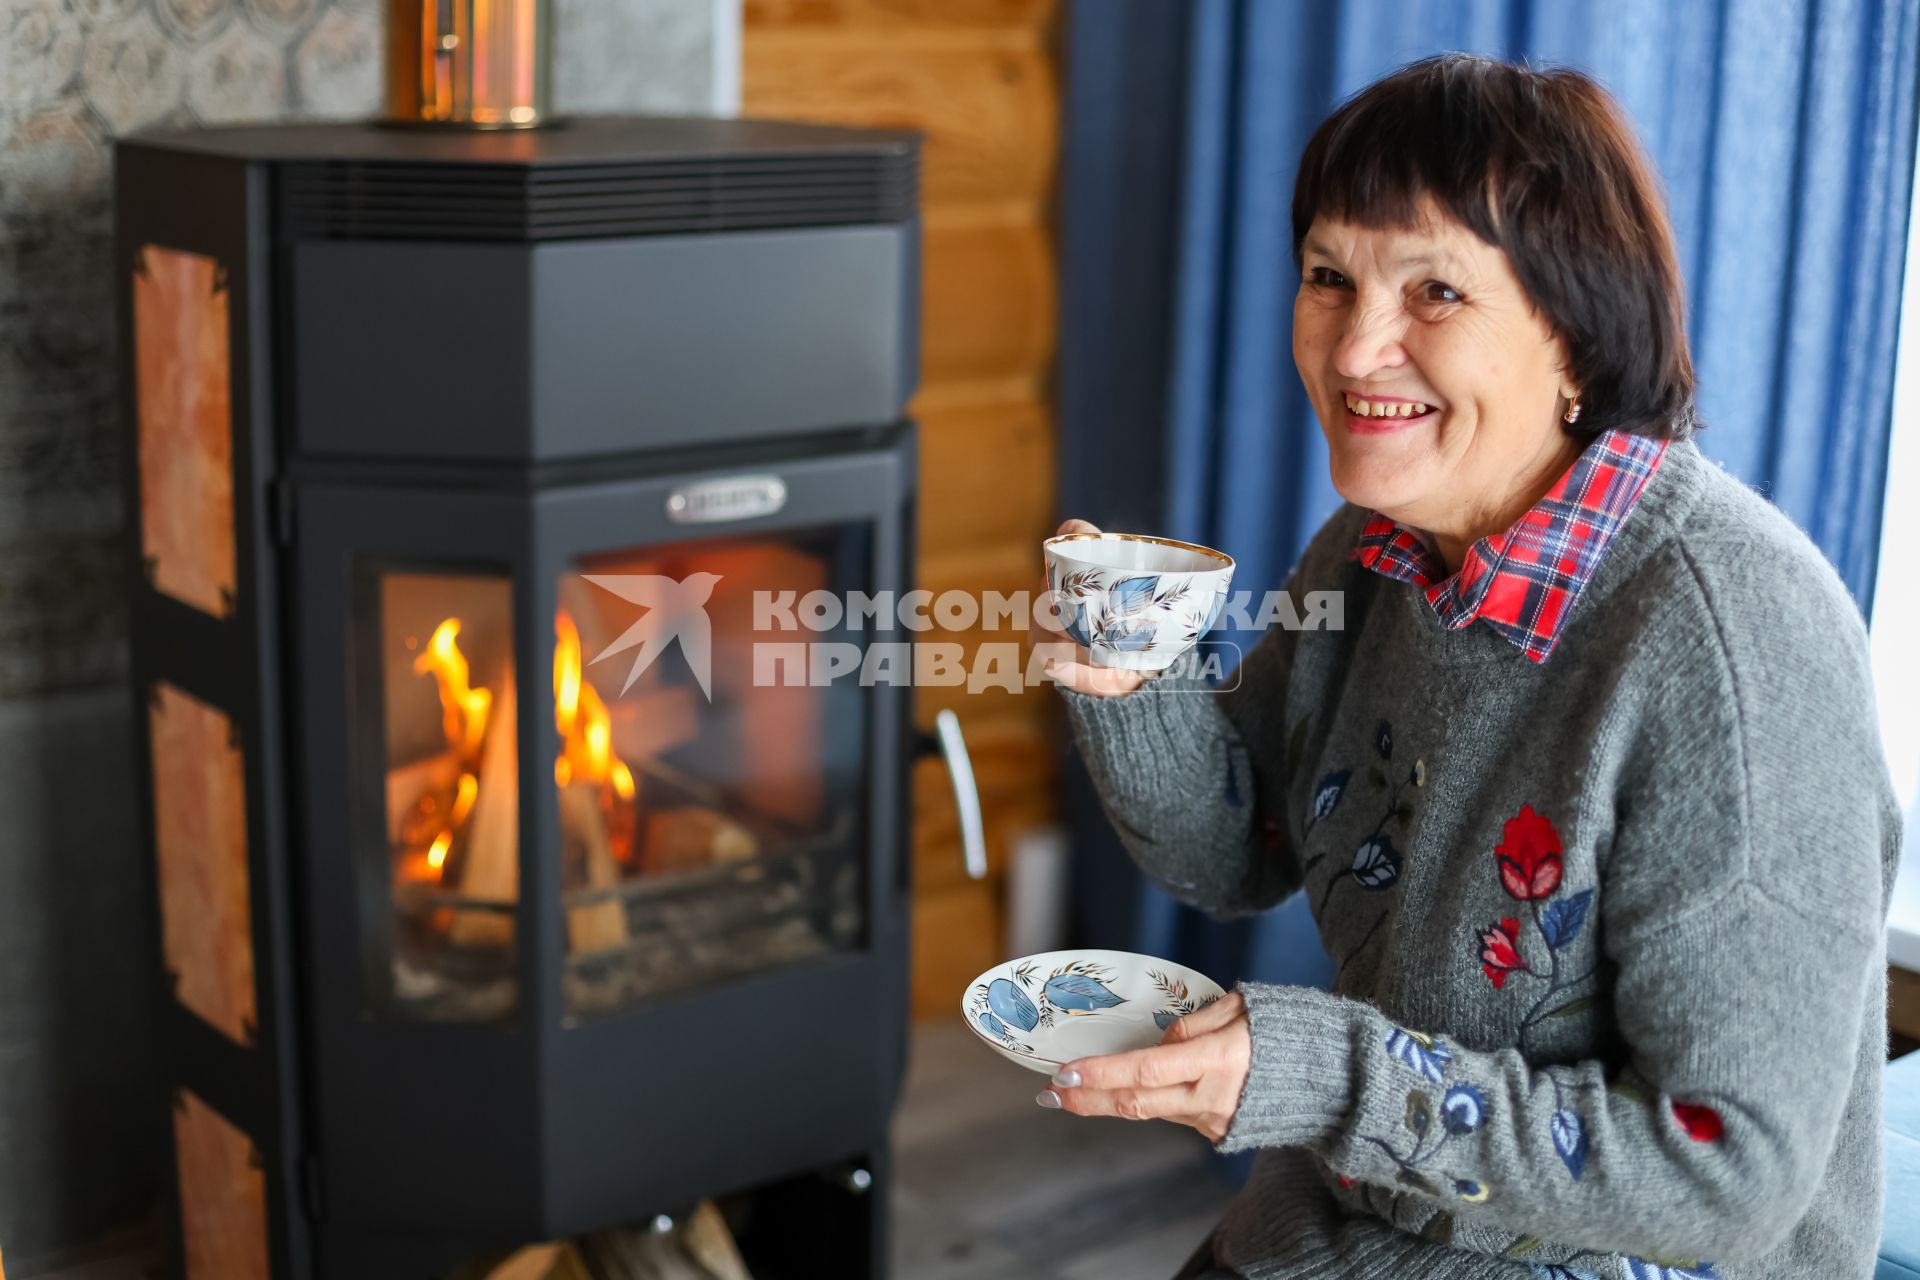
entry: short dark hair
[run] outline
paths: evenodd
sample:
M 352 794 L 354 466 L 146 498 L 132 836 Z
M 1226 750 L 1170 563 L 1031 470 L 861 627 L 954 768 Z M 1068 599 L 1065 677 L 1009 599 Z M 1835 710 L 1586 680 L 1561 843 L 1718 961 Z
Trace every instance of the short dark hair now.
M 1565 344 L 1583 412 L 1568 433 L 1587 438 L 1609 427 L 1674 440 L 1695 430 L 1694 377 L 1684 321 L 1684 294 L 1662 188 L 1625 112 L 1594 79 L 1571 69 L 1538 70 L 1458 53 L 1411 63 L 1357 93 L 1318 127 L 1302 156 L 1292 203 L 1294 257 L 1317 215 L 1374 228 L 1416 226 L 1424 198 L 1505 254 L 1530 300 Z

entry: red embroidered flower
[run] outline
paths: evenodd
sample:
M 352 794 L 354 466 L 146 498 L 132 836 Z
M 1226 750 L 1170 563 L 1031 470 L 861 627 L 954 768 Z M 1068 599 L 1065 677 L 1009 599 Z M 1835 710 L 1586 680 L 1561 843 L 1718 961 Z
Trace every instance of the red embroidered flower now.
M 1503 887 L 1511 896 L 1522 901 L 1534 901 L 1550 897 L 1561 883 L 1563 864 L 1560 837 L 1550 821 L 1526 804 L 1517 816 L 1504 823 L 1502 842 L 1495 847 Z
M 1707 1106 L 1686 1104 L 1676 1102 L 1671 1105 L 1672 1114 L 1693 1141 L 1705 1143 L 1718 1140 L 1723 1131 L 1722 1119 L 1715 1110 Z
M 1355 1180 L 1345 1175 L 1337 1175 L 1337 1179 L 1339 1186 L 1343 1189 L 1351 1189 L 1355 1184 Z
M 1517 948 L 1519 921 L 1513 918 L 1504 918 L 1480 936 L 1482 968 L 1496 989 L 1501 989 L 1510 971 L 1526 968 Z

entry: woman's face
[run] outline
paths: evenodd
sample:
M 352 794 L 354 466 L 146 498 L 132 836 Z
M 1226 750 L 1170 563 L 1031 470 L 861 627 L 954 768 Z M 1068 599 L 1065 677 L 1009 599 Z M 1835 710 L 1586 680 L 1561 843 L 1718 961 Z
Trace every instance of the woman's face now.
M 1504 254 L 1429 205 L 1418 228 L 1375 230 L 1317 218 L 1302 245 L 1302 281 L 1295 301 L 1293 341 L 1296 364 L 1329 443 L 1333 484 L 1346 499 L 1441 537 L 1443 551 L 1509 526 L 1569 465 L 1581 446 L 1559 428 L 1563 402 L 1578 392 L 1566 379 L 1564 347 L 1529 303 Z

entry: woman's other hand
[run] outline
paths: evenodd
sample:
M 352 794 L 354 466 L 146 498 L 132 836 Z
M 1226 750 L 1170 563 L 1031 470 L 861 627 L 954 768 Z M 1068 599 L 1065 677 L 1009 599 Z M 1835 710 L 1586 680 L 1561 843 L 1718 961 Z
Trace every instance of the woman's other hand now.
M 1043 1106 L 1058 1108 L 1080 1115 L 1105 1115 L 1133 1119 L 1163 1119 L 1192 1127 L 1216 1144 L 1224 1138 L 1238 1108 L 1251 1063 L 1251 1029 L 1242 997 L 1236 992 L 1172 1023 L 1159 1046 L 1130 1052 L 1080 1059 L 1064 1065 L 1036 1100 Z
M 1029 639 L 1035 649 L 1046 655 L 1045 675 L 1064 687 L 1099 697 L 1113 697 L 1133 692 L 1145 682 L 1145 674 L 1138 671 L 1094 666 L 1088 652 L 1069 638 L 1050 609 L 1041 609 L 1033 611 Z M 1058 527 L 1056 535 L 1101 532 L 1095 525 L 1083 520 L 1069 519 Z M 1042 592 L 1049 591 L 1043 572 Z

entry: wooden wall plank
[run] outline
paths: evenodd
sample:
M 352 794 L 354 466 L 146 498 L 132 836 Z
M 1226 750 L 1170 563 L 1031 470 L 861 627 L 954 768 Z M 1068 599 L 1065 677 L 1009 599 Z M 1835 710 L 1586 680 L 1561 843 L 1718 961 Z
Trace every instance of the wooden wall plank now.
M 1052 532 L 1055 491 L 1055 432 L 1050 412 L 1040 403 L 1028 401 L 921 411 L 921 498 L 919 532 L 921 554 L 990 544 L 1019 543 L 1030 549 Z
M 913 905 L 913 926 L 916 942 L 911 982 L 912 1008 L 916 1018 L 941 1018 L 958 1016 L 967 985 L 980 973 L 1003 959 L 1004 926 L 1001 899 L 1004 889 L 1000 877 L 981 882 L 969 881 L 946 891 L 916 893 Z
M 923 239 L 923 327 L 922 376 L 930 387 L 953 381 L 986 379 L 1051 367 L 1057 334 L 1056 268 L 1050 235 L 1034 221 L 929 226 Z
M 748 38 L 743 47 L 743 108 L 746 114 L 871 126 L 912 128 L 924 131 L 923 193 L 928 205 L 957 201 L 1022 199 L 1042 203 L 1051 191 L 1057 145 L 1057 90 L 1051 58 L 1043 51 L 958 46 L 923 49 L 813 42 L 802 45 Z

